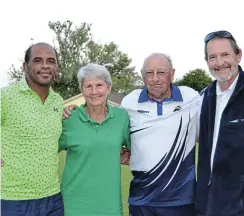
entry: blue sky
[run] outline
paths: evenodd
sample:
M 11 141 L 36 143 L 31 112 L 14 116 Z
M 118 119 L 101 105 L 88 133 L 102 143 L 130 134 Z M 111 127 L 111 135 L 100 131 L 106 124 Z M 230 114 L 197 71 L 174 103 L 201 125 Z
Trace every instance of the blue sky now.
M 48 27 L 48 21 L 63 21 L 68 19 L 77 24 L 84 22 L 92 23 L 92 31 L 95 39 L 102 43 L 113 41 L 118 44 L 120 49 L 132 58 L 132 64 L 139 71 L 144 58 L 151 53 L 156 52 L 162 52 L 168 54 L 172 57 L 173 63 L 176 70 L 176 78 L 181 77 L 185 73 L 192 69 L 199 68 L 207 69 L 203 53 L 203 39 L 206 34 L 212 31 L 219 30 L 228 30 L 234 35 L 240 47 L 244 47 L 244 36 L 243 23 L 244 17 L 242 0 L 234 0 L 230 1 L 226 0 L 166 0 L 143 0 L 145 1 L 120 0 L 44 0 L 37 2 L 29 0 L 9 0 L 1 3 L 1 11 L 0 16 L 1 24 L 0 45 L 1 49 L 0 56 L 0 87 L 8 85 L 8 79 L 7 72 L 11 64 L 18 66 L 22 63 L 24 52 L 30 43 L 30 38 L 35 38 L 34 42 L 44 41 L 53 44 L 54 35 Z

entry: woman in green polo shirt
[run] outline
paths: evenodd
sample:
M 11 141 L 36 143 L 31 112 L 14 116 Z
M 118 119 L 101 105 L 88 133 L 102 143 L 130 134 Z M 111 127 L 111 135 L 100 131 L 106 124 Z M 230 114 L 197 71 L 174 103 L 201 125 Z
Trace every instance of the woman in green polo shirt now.
M 61 189 L 64 201 L 65 216 L 122 216 L 121 186 L 120 182 L 121 180 L 120 153 L 123 145 L 130 149 L 129 117 L 125 110 L 112 106 L 107 103 L 107 97 L 111 90 L 112 83 L 110 75 L 106 68 L 100 65 L 90 63 L 80 69 L 77 76 L 80 88 L 87 103 L 72 111 L 71 117 L 63 121 L 63 130 L 59 144 L 59 150 L 67 150 L 66 162 L 62 178 Z

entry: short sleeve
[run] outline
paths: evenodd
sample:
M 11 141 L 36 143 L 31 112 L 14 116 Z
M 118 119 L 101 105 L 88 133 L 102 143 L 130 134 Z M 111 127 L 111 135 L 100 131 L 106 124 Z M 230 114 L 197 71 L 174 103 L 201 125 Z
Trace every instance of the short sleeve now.
M 69 134 L 68 128 L 68 124 L 65 122 L 68 120 L 63 120 L 62 125 L 62 133 L 59 140 L 59 152 L 63 150 L 66 150 L 68 147 L 68 132 Z

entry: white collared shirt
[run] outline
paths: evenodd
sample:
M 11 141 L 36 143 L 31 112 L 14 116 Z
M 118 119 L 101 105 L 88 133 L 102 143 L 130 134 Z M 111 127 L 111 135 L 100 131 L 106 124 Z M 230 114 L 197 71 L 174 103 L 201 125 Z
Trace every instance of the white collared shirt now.
M 213 142 L 211 156 L 211 169 L 212 171 L 214 157 L 217 144 L 218 137 L 219 133 L 220 122 L 222 115 L 223 111 L 225 108 L 231 96 L 234 91 L 239 75 L 240 74 L 238 74 L 231 86 L 226 90 L 225 91 L 221 91 L 219 84 L 219 82 L 217 82 L 216 87 L 216 106 L 215 121 L 213 138 Z
M 178 87 L 183 101 L 175 101 L 175 100 L 163 102 L 162 106 L 163 110 L 162 115 L 158 115 L 157 103 L 150 100 L 141 102 L 138 99 L 142 93 L 142 89 L 134 90 L 123 99 L 121 105 L 128 113 L 130 118 L 131 142 L 131 155 L 130 166 L 132 170 L 141 171 L 148 171 L 154 168 L 160 161 L 164 155 L 172 154 L 171 160 L 168 162 L 175 160 L 176 155 L 178 155 L 180 147 L 182 147 L 184 142 L 185 147 L 183 160 L 191 151 L 195 147 L 197 114 L 198 108 L 198 92 L 190 88 L 183 86 Z

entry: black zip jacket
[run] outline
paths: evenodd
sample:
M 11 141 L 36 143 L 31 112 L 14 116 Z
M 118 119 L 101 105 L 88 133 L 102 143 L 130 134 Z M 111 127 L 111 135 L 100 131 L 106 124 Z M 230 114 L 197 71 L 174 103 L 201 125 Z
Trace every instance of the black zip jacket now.
M 211 173 L 210 161 L 213 141 L 214 124 L 215 122 L 216 98 L 216 80 L 204 91 L 204 96 L 201 111 L 200 122 L 199 153 L 197 179 L 196 189 L 195 206 L 197 215 L 210 216 L 244 216 L 244 73 L 239 65 L 239 77 L 235 89 L 226 106 L 222 114 L 220 124 L 219 133 L 213 164 L 213 168 Z

